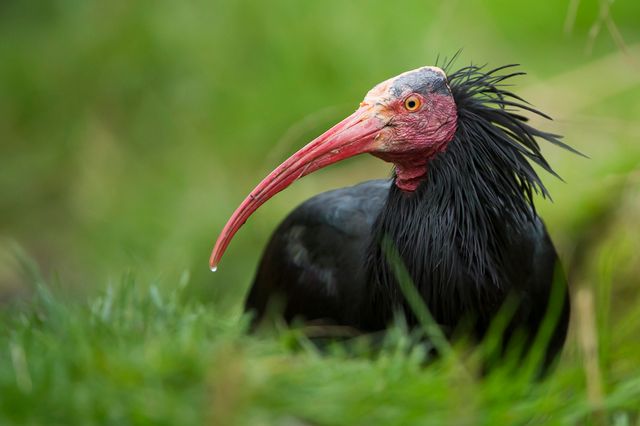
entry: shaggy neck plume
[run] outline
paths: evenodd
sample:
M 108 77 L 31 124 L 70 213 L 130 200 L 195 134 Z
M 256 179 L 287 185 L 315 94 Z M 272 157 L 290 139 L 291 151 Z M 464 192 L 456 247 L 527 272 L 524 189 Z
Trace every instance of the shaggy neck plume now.
M 483 73 L 479 67 L 470 66 L 460 70 L 448 78 L 457 108 L 457 122 L 449 125 L 453 132 L 451 144 L 445 138 L 421 161 L 407 163 L 403 158 L 389 159 L 396 164 L 396 187 L 391 187 L 387 201 L 374 226 L 374 235 L 368 253 L 367 275 L 372 287 L 370 304 L 362 308 L 374 313 L 390 308 L 380 301 L 396 300 L 396 307 L 404 305 L 404 299 L 396 283 L 396 275 L 382 244 L 384 239 L 393 244 L 412 280 L 422 284 L 417 288 L 437 322 L 441 324 L 453 324 L 455 319 L 471 313 L 479 318 L 498 305 L 513 283 L 503 249 L 514 236 L 514 230 L 538 226 L 533 201 L 533 193 L 548 194 L 530 161 L 550 173 L 556 175 L 541 153 L 537 138 L 576 152 L 553 135 L 531 127 L 515 108 L 525 109 L 536 114 L 543 115 L 503 88 L 502 81 L 519 74 L 499 74 L 500 69 Z

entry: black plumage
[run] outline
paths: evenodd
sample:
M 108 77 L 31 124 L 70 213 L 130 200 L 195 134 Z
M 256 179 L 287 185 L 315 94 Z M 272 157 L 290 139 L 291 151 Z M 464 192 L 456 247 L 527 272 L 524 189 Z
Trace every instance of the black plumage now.
M 514 304 L 514 314 L 503 336 L 507 342 L 518 328 L 524 333 L 524 345 L 530 345 L 539 330 L 553 294 L 560 297 L 560 306 L 546 353 L 545 365 L 549 364 L 563 347 L 569 318 L 569 295 L 553 244 L 534 206 L 533 193 L 548 197 L 547 191 L 530 162 L 535 163 L 551 174 L 556 174 L 541 153 L 538 140 L 544 140 L 573 151 L 555 135 L 532 128 L 520 111 L 524 110 L 546 117 L 507 89 L 505 81 L 523 73 L 510 71 L 510 65 L 485 72 L 481 67 L 468 66 L 450 75 L 447 80 L 457 108 L 458 120 L 455 136 L 446 149 L 428 162 L 426 177 L 414 192 L 403 191 L 389 180 L 376 180 L 318 195 L 298 206 L 275 231 L 264 253 L 246 304 L 258 321 L 264 316 L 271 300 L 281 300 L 284 318 L 289 321 L 299 318 L 347 326 L 366 332 L 382 330 L 391 322 L 396 312 L 403 312 L 412 327 L 417 322 L 400 288 L 384 242 L 388 241 L 399 255 L 415 286 L 436 322 L 449 332 L 464 324 L 471 324 L 471 333 L 481 339 L 507 299 Z

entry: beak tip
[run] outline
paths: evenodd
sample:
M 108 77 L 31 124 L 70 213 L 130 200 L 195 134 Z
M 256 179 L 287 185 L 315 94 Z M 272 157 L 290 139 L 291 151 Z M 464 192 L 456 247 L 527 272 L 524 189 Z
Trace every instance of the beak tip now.
M 213 253 L 212 252 L 212 255 L 209 262 L 209 268 L 211 271 L 212 272 L 216 272 L 218 268 L 218 258 L 217 260 Z

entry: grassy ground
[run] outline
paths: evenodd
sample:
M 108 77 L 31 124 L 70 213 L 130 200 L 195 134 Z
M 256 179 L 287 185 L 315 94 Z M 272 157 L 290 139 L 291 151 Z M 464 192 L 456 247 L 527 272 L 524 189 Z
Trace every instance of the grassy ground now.
M 430 424 L 640 424 L 640 295 L 640 220 L 640 1 L 583 0 L 560 2 L 488 0 L 481 2 L 412 0 L 374 1 L 144 0 L 140 1 L 4 0 L 0 8 L 0 424 L 146 424 Z M 240 311 L 259 253 L 273 228 L 296 203 L 320 191 L 388 175 L 389 166 L 373 158 L 357 158 L 307 177 L 264 206 L 236 236 L 216 274 L 209 273 L 206 262 L 217 232 L 246 193 L 281 160 L 354 109 L 366 91 L 381 80 L 465 48 L 458 63 L 520 64 L 527 73 L 513 90 L 555 119 L 534 124 L 565 136 L 567 142 L 590 157 L 586 159 L 545 146 L 543 152 L 565 181 L 542 176 L 555 201 L 536 202 L 571 278 L 574 308 L 569 339 L 558 368 L 543 382 L 531 383 L 528 370 L 505 368 L 479 380 L 474 351 L 460 347 L 451 356 L 423 367 L 425 354 L 399 326 L 379 354 L 371 355 L 365 345 L 320 356 L 296 330 L 281 329 L 270 335 L 246 336 Z
M 574 325 L 585 334 L 570 339 L 567 350 L 555 371 L 544 381 L 533 381 L 531 364 L 518 365 L 507 363 L 481 379 L 477 367 L 478 351 L 487 350 L 486 345 L 473 352 L 456 346 L 450 355 L 424 366 L 427 354 L 400 325 L 391 332 L 381 350 L 371 353 L 363 342 L 346 350 L 338 344 L 322 356 L 298 331 L 283 329 L 267 336 L 249 336 L 244 333 L 246 321 L 217 314 L 215 306 L 185 299 L 184 291 L 189 279 L 186 274 L 171 293 L 137 281 L 131 275 L 84 304 L 70 303 L 58 299 L 40 278 L 34 278 L 36 289 L 34 299 L 17 311 L 5 312 L 4 328 L 0 334 L 1 359 L 0 366 L 0 423 L 5 424 L 227 424 L 353 425 L 358 424 L 603 424 L 628 425 L 640 422 L 640 343 L 630 337 L 640 332 L 640 308 L 631 313 L 606 335 L 612 342 L 625 341 L 625 348 L 598 348 L 590 293 L 580 293 L 574 305 L 578 313 Z

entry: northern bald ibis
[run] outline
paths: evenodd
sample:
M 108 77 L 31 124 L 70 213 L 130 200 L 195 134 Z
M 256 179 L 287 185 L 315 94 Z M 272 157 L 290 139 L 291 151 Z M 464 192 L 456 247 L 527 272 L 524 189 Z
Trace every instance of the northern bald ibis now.
M 326 166 L 358 154 L 369 153 L 394 165 L 393 177 L 326 192 L 309 199 L 292 211 L 274 232 L 262 258 L 245 307 L 261 318 L 273 296 L 284 298 L 284 318 L 289 321 L 297 317 L 351 327 L 368 333 L 385 329 L 397 312 L 404 312 L 410 325 L 417 325 L 382 242 L 389 241 L 435 321 L 449 332 L 466 323 L 475 337 L 481 339 L 507 299 L 515 308 L 503 336 L 507 342 L 519 329 L 527 347 L 532 342 L 553 302 L 552 293 L 559 299 L 544 358 L 545 366 L 551 363 L 564 344 L 570 309 L 566 280 L 559 270 L 558 257 L 545 227 L 534 207 L 533 193 L 549 196 L 532 163 L 556 175 L 542 154 L 537 141 L 544 140 L 575 152 L 556 135 L 532 128 L 521 110 L 549 118 L 509 90 L 504 81 L 525 73 L 513 71 L 513 64 L 489 70 L 472 64 L 448 75 L 440 68 L 427 66 L 401 74 L 375 86 L 351 115 L 298 151 L 273 171 L 248 196 L 230 218 L 218 238 L 209 263 L 214 271 L 235 232 L 259 206 L 298 179 Z

